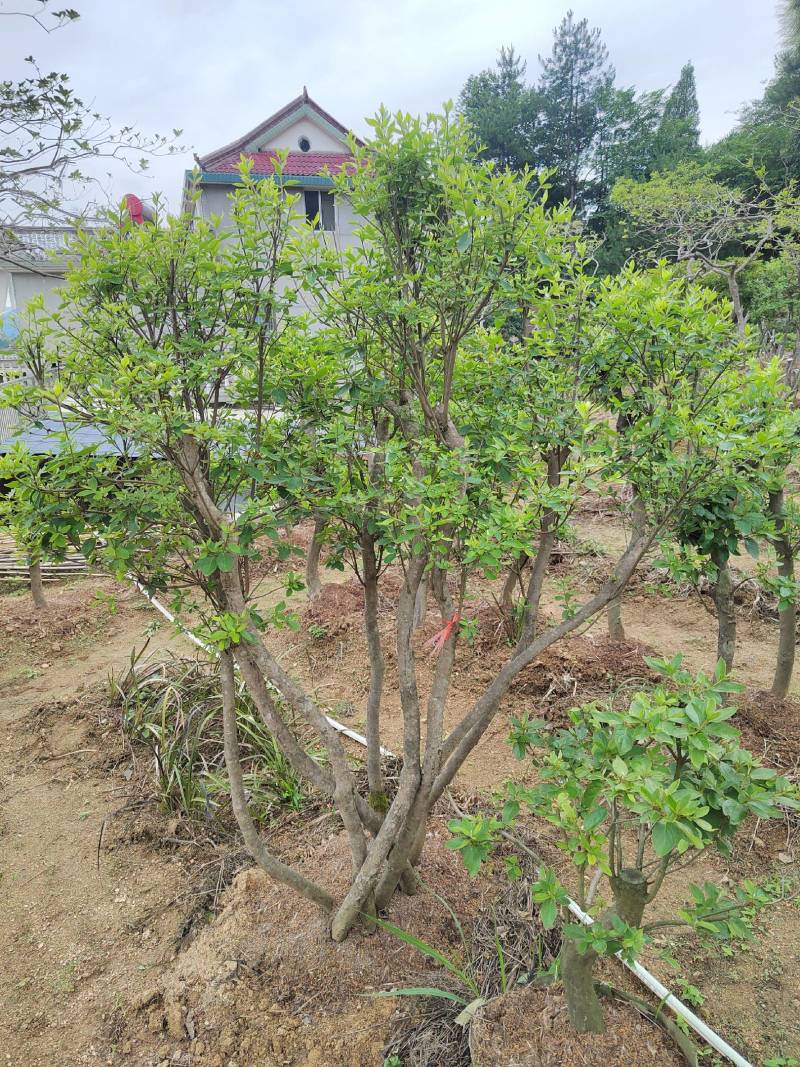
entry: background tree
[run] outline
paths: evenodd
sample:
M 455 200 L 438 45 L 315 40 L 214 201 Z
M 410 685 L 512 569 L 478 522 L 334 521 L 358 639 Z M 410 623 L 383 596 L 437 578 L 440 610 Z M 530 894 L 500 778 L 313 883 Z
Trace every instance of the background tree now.
M 503 166 L 518 170 L 535 163 L 538 155 L 539 103 L 536 91 L 524 84 L 526 65 L 516 54 L 513 47 L 501 48 L 495 69 L 490 68 L 468 78 L 459 96 L 459 109 L 472 126 L 482 148 L 481 154 Z
M 32 56 L 27 58 L 32 74 L 20 80 L 0 80 L 0 258 L 13 260 L 23 249 L 13 227 L 33 223 L 73 224 L 95 210 L 85 202 L 92 179 L 85 166 L 95 159 L 118 159 L 135 171 L 146 171 L 149 155 L 182 150 L 174 142 L 182 131 L 174 130 L 171 137 L 141 134 L 131 127 L 116 128 L 111 121 L 74 93 L 67 73 L 41 71 Z M 80 14 L 72 8 L 49 12 L 47 0 L 37 0 L 27 5 L 31 10 L 0 12 L 0 20 L 26 16 L 49 33 L 77 20 Z
M 689 61 L 682 69 L 678 80 L 666 99 L 659 127 L 652 165 L 653 169 L 666 170 L 683 161 L 699 155 L 700 115 L 693 64 Z
M 542 114 L 540 149 L 540 164 L 557 169 L 551 196 L 557 202 L 563 198 L 575 209 L 584 205 L 584 186 L 597 136 L 601 97 L 613 84 L 615 73 L 608 60 L 608 53 L 598 28 L 590 28 L 586 19 L 576 21 L 570 10 L 554 32 L 554 45 L 549 57 L 539 57 L 542 69 L 538 85 Z
M 611 201 L 624 215 L 636 242 L 656 258 L 665 256 L 677 262 L 684 262 L 689 269 L 723 279 L 731 300 L 733 318 L 740 335 L 744 335 L 746 313 L 742 298 L 741 276 L 760 258 L 777 245 L 785 227 L 794 228 L 796 205 L 793 187 L 785 187 L 774 194 L 764 187 L 756 193 L 730 187 L 712 178 L 706 168 L 696 163 L 684 163 L 672 171 L 654 175 L 648 182 L 640 183 L 622 177 L 612 189 Z

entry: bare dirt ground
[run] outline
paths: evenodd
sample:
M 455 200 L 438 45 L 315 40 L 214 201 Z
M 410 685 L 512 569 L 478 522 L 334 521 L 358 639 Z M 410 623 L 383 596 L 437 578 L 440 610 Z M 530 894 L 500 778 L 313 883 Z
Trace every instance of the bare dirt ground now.
M 130 789 L 141 769 L 126 749 L 102 688 L 111 668 L 121 671 L 155 615 L 137 593 L 90 576 L 50 594 L 55 604 L 47 621 L 37 619 L 24 595 L 0 594 L 0 842 L 4 918 L 0 925 L 0 1056 L 15 1067 L 104 1063 L 142 1067 L 166 1063 L 219 1067 L 361 1064 L 380 1067 L 393 1002 L 363 1000 L 362 992 L 419 976 L 421 959 L 397 941 L 360 935 L 337 947 L 326 941 L 312 912 L 253 873 L 241 873 L 220 899 L 221 911 L 187 929 L 187 915 L 194 915 L 192 835 Z M 628 643 L 614 646 L 603 635 L 604 621 L 550 653 L 522 675 L 456 784 L 464 794 L 484 795 L 510 774 L 524 773 L 506 744 L 509 715 L 527 709 L 558 722 L 566 707 L 647 680 L 643 654 L 682 652 L 691 667 L 711 667 L 715 651 L 714 621 L 696 597 L 664 598 L 640 583 L 624 600 Z M 767 908 L 758 938 L 731 958 L 682 937 L 653 946 L 647 960 L 669 985 L 679 980 L 657 952 L 668 947 L 680 966 L 680 975 L 707 998 L 699 1012 L 756 1062 L 800 1051 L 800 912 L 794 899 Z M 280 657 L 344 723 L 362 726 L 367 680 L 356 587 L 325 571 L 324 581 L 338 583 L 313 609 L 293 604 L 304 616 L 300 632 L 279 635 Z M 800 706 L 772 706 L 757 694 L 769 685 L 776 631 L 772 623 L 741 617 L 736 676 L 750 688 L 739 722 L 750 744 L 790 769 L 800 761 Z M 792 827 L 753 827 L 734 866 L 713 861 L 699 875 L 719 881 L 751 876 L 792 893 L 800 882 Z M 476 639 L 461 645 L 449 713 L 452 723 L 507 654 L 487 589 L 475 588 L 471 608 L 479 623 Z M 435 821 L 422 873 L 468 921 L 490 890 L 487 882 L 469 883 L 453 854 L 443 850 L 446 815 Z M 334 822 L 322 816 L 300 843 L 288 833 L 283 845 L 296 861 L 323 868 L 333 885 L 343 876 L 344 857 Z M 456 952 L 459 943 L 449 916 L 423 898 L 404 898 L 391 919 Z M 398 745 L 401 726 L 389 648 L 384 744 Z M 589 518 L 582 533 L 615 550 L 625 533 Z M 426 645 L 440 624 L 432 611 L 418 642 L 421 659 L 434 655 Z M 165 627 L 150 640 L 153 646 L 186 647 Z M 551 583 L 545 607 L 554 616 L 560 609 Z M 275 575 L 266 575 L 265 597 L 277 596 Z M 587 563 L 587 585 L 604 562 Z M 387 645 L 391 640 L 388 612 L 382 621 Z M 683 886 L 668 890 L 677 904 Z

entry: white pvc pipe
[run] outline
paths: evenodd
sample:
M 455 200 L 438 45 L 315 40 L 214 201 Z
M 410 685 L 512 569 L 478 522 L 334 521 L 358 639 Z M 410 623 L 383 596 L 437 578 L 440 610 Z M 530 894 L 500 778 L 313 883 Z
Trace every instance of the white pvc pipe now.
M 185 636 L 201 649 L 214 658 L 218 656 L 217 650 L 203 641 L 192 631 L 183 624 L 136 579 L 132 575 L 127 575 L 137 588 L 148 600 L 168 621 L 176 626 L 181 632 Z M 326 717 L 327 722 L 337 731 L 367 748 L 367 741 L 365 737 L 329 716 Z M 394 757 L 393 753 L 381 746 L 380 752 L 383 757 Z
M 627 963 L 618 952 L 617 956 L 630 971 L 665 1004 L 671 1008 L 676 1015 L 683 1018 L 690 1027 L 710 1046 L 738 1067 L 754 1067 L 751 1063 L 740 1054 L 676 997 L 653 975 L 638 962 Z M 592 925 L 595 920 L 582 909 L 572 898 L 568 898 L 568 908 L 584 925 Z
M 617 957 L 638 979 L 679 1017 L 683 1019 L 707 1044 L 738 1067 L 754 1067 L 751 1063 L 731 1046 L 663 985 L 660 981 L 638 962 L 627 963 L 618 952 Z M 215 657 L 219 654 L 179 621 L 133 577 L 129 576 L 135 585 L 157 610 L 200 648 Z M 368 743 L 364 737 L 335 720 L 326 716 L 327 720 L 335 729 L 365 747 Z M 568 910 L 585 925 L 591 925 L 596 921 L 577 904 L 572 898 L 568 898 Z M 381 746 L 381 755 L 394 757 L 394 753 Z

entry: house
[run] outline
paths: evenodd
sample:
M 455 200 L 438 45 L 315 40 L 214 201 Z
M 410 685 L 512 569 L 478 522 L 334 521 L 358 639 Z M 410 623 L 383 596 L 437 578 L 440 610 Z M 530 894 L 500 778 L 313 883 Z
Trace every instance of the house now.
M 312 225 L 325 232 L 336 247 L 343 248 L 352 243 L 358 220 L 348 199 L 334 192 L 332 177 L 351 165 L 350 131 L 309 96 L 304 86 L 303 92 L 252 130 L 228 144 L 201 157 L 196 156 L 197 170 L 185 174 L 182 209 L 204 218 L 221 217 L 224 223 L 230 216 L 230 195 L 239 183 L 238 167 L 242 155 L 253 159 L 253 176 L 266 180 L 275 180 L 275 152 L 285 149 L 288 154 L 282 177 L 299 196 L 300 209 Z M 69 260 L 69 245 L 76 231 L 68 227 L 14 227 L 14 253 L 4 254 L 0 248 L 0 385 L 29 376 L 12 351 L 18 325 L 31 298 L 41 293 L 47 310 L 55 310 L 59 303 L 58 288 L 62 284 Z M 146 206 L 134 194 L 125 194 L 125 206 L 135 224 L 143 224 L 152 218 Z M 0 442 L 8 442 L 20 420 L 13 410 L 0 406 Z M 313 318 L 313 300 L 306 296 L 296 310 L 310 310 Z M 196 181 L 200 197 L 191 200 L 186 194 Z M 50 370 L 54 375 L 58 368 L 55 362 Z
M 252 130 L 225 146 L 196 159 L 200 196 L 195 206 L 190 205 L 186 195 L 197 173 L 187 172 L 184 190 L 184 208 L 207 218 L 213 215 L 228 218 L 230 206 L 229 197 L 239 179 L 237 171 L 242 155 L 253 160 L 253 176 L 273 180 L 275 173 L 275 155 L 278 150 L 288 151 L 283 178 L 300 197 L 300 209 L 317 229 L 329 232 L 339 248 L 351 243 L 357 219 L 347 198 L 334 194 L 332 176 L 347 168 L 352 160 L 348 139 L 349 131 L 310 97 L 304 86 L 303 92 Z
M 6 239 L 0 253 L 0 314 L 13 307 L 22 312 L 33 295 L 42 295 L 47 310 L 54 310 L 58 305 L 57 289 L 62 282 L 68 263 L 68 246 L 75 234 L 73 227 L 37 226 L 14 226 L 10 230 L 13 241 Z

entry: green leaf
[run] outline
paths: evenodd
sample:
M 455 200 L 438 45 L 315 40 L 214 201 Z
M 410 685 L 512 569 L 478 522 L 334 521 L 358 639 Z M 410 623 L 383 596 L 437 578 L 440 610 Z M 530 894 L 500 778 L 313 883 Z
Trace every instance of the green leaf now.
M 675 848 L 682 838 L 682 834 L 676 825 L 672 823 L 657 822 L 653 827 L 651 837 L 654 851 L 659 858 L 664 857 Z
M 540 917 L 543 925 L 546 930 L 550 930 L 554 927 L 558 913 L 558 906 L 555 900 L 546 900 L 540 906 Z
M 584 825 L 587 830 L 591 831 L 601 824 L 607 816 L 608 812 L 603 806 L 599 806 L 584 817 Z

